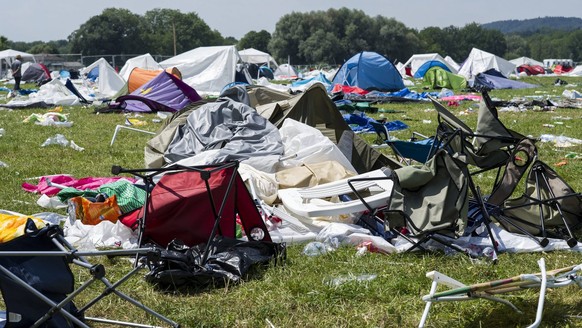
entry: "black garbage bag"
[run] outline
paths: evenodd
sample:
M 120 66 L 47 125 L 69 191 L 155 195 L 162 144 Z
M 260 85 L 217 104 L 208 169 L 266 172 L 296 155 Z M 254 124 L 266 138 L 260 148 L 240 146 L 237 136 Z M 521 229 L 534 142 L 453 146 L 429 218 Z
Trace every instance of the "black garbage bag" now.
M 173 240 L 165 249 L 161 249 L 159 258 L 153 259 L 148 259 L 149 272 L 145 275 L 145 280 L 163 289 L 170 290 L 191 287 L 199 289 L 206 288 L 210 286 L 217 287 L 239 282 L 246 277 L 251 269 L 271 263 L 278 264 L 286 258 L 286 248 L 285 244 L 262 241 L 244 241 L 226 238 L 219 238 L 214 240 L 210 248 L 209 255 L 204 263 L 205 244 L 188 247 L 184 245 L 178 240 Z

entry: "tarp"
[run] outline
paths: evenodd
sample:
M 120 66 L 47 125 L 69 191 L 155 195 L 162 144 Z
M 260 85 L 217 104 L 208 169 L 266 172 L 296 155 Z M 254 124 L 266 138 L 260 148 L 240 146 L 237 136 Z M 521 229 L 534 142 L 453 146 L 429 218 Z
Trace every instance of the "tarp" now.
M 89 76 L 89 73 L 97 75 L 96 80 L 97 88 L 97 92 L 104 97 L 112 97 L 117 94 L 120 90 L 124 88 L 126 82 L 104 58 L 101 58 L 96 61 L 82 70 L 80 71 L 81 75 Z
M 383 56 L 377 53 L 373 52 L 362 51 L 352 57 L 343 64 L 333 78 L 332 83 L 342 85 L 355 86 L 365 90 L 371 90 L 390 91 L 399 90 L 405 87 L 400 74 L 393 64 Z
M 134 68 L 138 68 L 146 70 L 161 70 L 162 66 L 148 53 L 128 59 L 124 65 L 119 72 L 119 75 L 127 81 L 131 73 Z
M 182 109 L 191 103 L 202 99 L 193 88 L 183 82 L 177 77 L 165 71 L 161 71 L 157 76 L 130 94 L 116 98 L 116 104 L 111 104 L 111 108 L 122 108 L 126 111 L 139 112 L 170 111 L 174 112 Z
M 501 73 L 503 76 L 508 77 L 511 73 L 515 72 L 516 65 L 500 57 L 476 48 L 473 48 L 465 61 L 462 65 L 458 73 L 463 76 L 468 80 L 473 79 L 478 74 L 489 70 L 494 69 Z
M 423 79 L 425 83 L 433 89 L 441 88 L 445 88 L 455 90 L 461 90 L 467 88 L 467 81 L 463 76 L 449 72 L 444 69 L 440 67 L 431 67 L 425 74 Z
M 222 91 L 225 86 L 234 82 L 242 82 L 250 84 L 252 80 L 247 71 L 240 62 L 240 57 L 235 46 L 214 46 L 210 47 L 200 47 L 183 53 L 163 61 L 159 63 L 163 68 L 176 67 L 182 74 L 183 81 L 201 94 L 208 94 L 217 95 Z M 237 74 L 237 67 L 241 73 Z
M 472 85 L 473 88 L 479 88 L 484 87 L 488 89 L 515 89 L 534 88 L 538 86 L 536 85 L 522 82 L 509 79 L 503 76 L 500 72 L 493 70 L 489 70 L 478 74 L 475 78 Z

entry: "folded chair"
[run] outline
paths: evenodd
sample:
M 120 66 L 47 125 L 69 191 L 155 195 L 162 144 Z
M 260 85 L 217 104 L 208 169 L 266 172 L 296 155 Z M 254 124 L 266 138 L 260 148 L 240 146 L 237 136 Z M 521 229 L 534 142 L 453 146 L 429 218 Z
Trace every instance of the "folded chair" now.
M 377 135 L 377 139 L 375 141 L 376 147 L 387 146 L 391 149 L 399 161 L 407 165 L 411 165 L 413 160 L 419 163 L 425 163 L 434 153 L 438 147 L 438 143 L 436 142 L 434 137 L 429 137 L 413 131 L 409 141 L 399 140 L 393 140 L 386 126 L 382 123 L 369 121 Z
M 531 166 L 527 177 L 525 191 L 521 197 L 506 200 L 500 210 L 501 215 L 513 224 L 507 227 L 511 231 L 524 231 L 534 235 L 541 236 L 543 241 L 549 237 L 565 239 L 569 247 L 575 247 L 578 243 L 573 233 L 582 226 L 582 194 L 574 191 L 556 172 L 543 162 L 536 159 Z
M 510 278 L 470 285 L 466 285 L 437 271 L 431 271 L 425 275 L 432 280 L 430 292 L 421 298 L 427 303 L 418 327 L 425 327 L 432 304 L 436 302 L 455 301 L 462 301 L 478 299 L 485 299 L 501 303 L 509 306 L 518 313 L 522 312 L 509 301 L 500 296 L 524 289 L 540 289 L 535 321 L 528 327 L 538 327 L 541 322 L 543 313 L 546 289 L 553 288 L 564 287 L 575 283 L 582 289 L 582 264 L 548 271 L 546 271 L 544 258 L 537 261 L 540 268 L 540 273 L 532 274 L 523 274 Z M 436 291 L 440 284 L 449 288 L 443 291 Z
M 442 148 L 449 152 L 455 160 L 459 162 L 459 167 L 464 170 L 468 179 L 468 186 L 473 198 L 474 207 L 480 212 L 479 220 L 485 225 L 492 242 L 496 253 L 498 244 L 494 240 L 489 226 L 491 220 L 487 205 L 482 196 L 480 187 L 476 185 L 473 179 L 474 175 L 493 170 L 497 170 L 494 186 L 498 184 L 502 171 L 510 159 L 514 149 L 524 137 L 518 133 L 507 129 L 499 119 L 495 108 L 492 104 L 486 91 L 484 91 L 482 100 L 479 109 L 477 128 L 475 132 L 436 100 L 430 98 L 438 114 L 438 121 L 437 136 L 440 140 Z M 479 225 L 473 223 L 469 225 L 474 229 Z
M 285 258 L 285 245 L 272 243 L 270 235 L 253 199 L 238 172 L 238 162 L 227 162 L 221 164 L 202 166 L 184 166 L 176 164 L 160 169 L 124 169 L 118 166 L 111 168 L 114 174 L 129 173 L 142 178 L 148 192 L 145 204 L 137 216 L 136 226 L 139 232 L 139 245 L 153 244 L 157 249 L 161 249 L 161 258 L 153 261 L 147 260 L 150 271 L 146 276 L 146 280 L 162 288 L 178 289 L 184 286 L 205 287 L 210 284 L 216 285 L 221 283 L 239 281 L 252 265 Z M 237 221 L 242 225 L 242 230 L 248 240 L 243 242 L 237 234 Z
M 24 228 L 24 234 L 0 245 L 0 287 L 7 312 L 7 321 L 5 327 L 53 327 L 57 328 L 78 327 L 89 327 L 86 321 L 93 321 L 111 325 L 120 325 L 138 327 L 152 327 L 154 326 L 85 316 L 91 312 L 91 307 L 109 295 L 118 297 L 133 305 L 128 311 L 141 311 L 167 326 L 180 327 L 177 323 L 161 315 L 119 290 L 122 284 L 145 267 L 145 262 L 138 262 L 133 269 L 115 283 L 108 280 L 105 267 L 101 264 L 93 264 L 87 259 L 92 256 L 131 256 L 139 254 L 145 257 L 157 257 L 155 250 L 144 248 L 129 250 L 114 250 L 85 252 L 77 250 L 66 241 L 59 226 L 49 225 L 39 228 L 29 218 Z M 83 305 L 75 304 L 78 296 L 95 283 L 104 285 L 104 289 L 99 295 Z M 76 281 L 70 268 L 72 264 L 88 271 L 90 279 L 76 286 Z

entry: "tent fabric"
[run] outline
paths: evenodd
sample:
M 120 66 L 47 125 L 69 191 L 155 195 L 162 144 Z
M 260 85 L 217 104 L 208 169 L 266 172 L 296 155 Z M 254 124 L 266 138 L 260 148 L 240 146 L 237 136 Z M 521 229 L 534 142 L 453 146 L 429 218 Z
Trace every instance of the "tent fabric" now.
M 441 88 L 445 88 L 455 90 L 461 90 L 467 88 L 467 81 L 463 76 L 449 72 L 441 67 L 431 67 L 425 74 L 423 78 L 424 82 L 432 88 L 434 89 Z
M 429 60 L 431 61 L 427 61 L 419 67 L 417 71 L 414 73 L 413 77 L 418 79 L 423 78 L 426 73 L 430 68 L 435 67 L 440 67 L 445 70 L 449 72 L 451 72 L 450 68 L 444 62 L 436 60 Z
M 435 61 L 440 62 L 447 67 L 450 72 L 456 73 L 459 68 L 452 65 L 444 58 L 437 53 L 427 53 L 425 54 L 416 54 L 410 57 L 405 63 L 400 66 L 399 70 L 400 74 L 404 76 L 406 73 L 406 69 L 409 68 L 410 70 L 410 76 L 414 76 L 421 66 L 430 61 Z
M 545 70 L 542 66 L 536 65 L 528 65 L 524 64 L 519 66 L 516 69 L 518 73 L 525 73 L 529 76 L 534 75 L 545 74 Z
M 287 118 L 295 120 L 318 129 L 322 134 L 330 139 L 336 145 L 340 144 L 347 136 L 351 138 L 348 147 L 350 145 L 349 154 L 344 153 L 358 173 L 363 173 L 384 167 L 396 168 L 400 165 L 374 149 L 364 140 L 353 133 L 341 114 L 333 102 L 329 97 L 325 89 L 322 84 L 314 84 L 302 93 L 285 100 L 257 106 L 257 111 L 280 129 Z
M 136 112 L 144 112 L 167 111 L 173 112 L 181 110 L 191 103 L 202 99 L 195 90 L 174 75 L 162 70 L 157 76 L 130 94 L 116 98 L 116 103 L 110 105 L 111 108 L 121 108 L 125 111 Z
M 394 65 L 390 61 L 380 54 L 373 52 L 362 51 L 352 57 L 343 64 L 333 78 L 332 83 L 342 85 L 355 86 L 368 91 L 374 90 L 387 91 L 401 90 L 405 87 L 400 74 Z
M 151 70 L 135 67 L 129 74 L 127 79 L 128 87 L 128 92 L 133 93 L 137 89 L 156 77 L 164 70 L 161 69 Z M 180 72 L 176 67 L 172 67 L 165 70 L 169 73 L 180 79 L 183 79 Z
M 127 81 L 130 75 L 134 68 L 139 68 L 145 70 L 161 70 L 162 66 L 148 53 L 128 59 L 124 65 L 119 72 L 119 75 Z
M 223 89 L 227 85 L 234 82 L 242 82 L 251 84 L 252 80 L 246 69 L 240 65 L 240 57 L 235 46 L 214 46 L 210 47 L 200 47 L 183 53 L 163 61 L 159 64 L 164 68 L 176 67 L 182 74 L 183 81 L 201 94 L 209 94 L 218 95 Z M 237 81 L 237 68 L 242 71 L 243 80 Z
M 331 81 L 328 80 L 324 74 L 320 72 L 319 74 L 315 76 L 308 79 L 300 80 L 292 82 L 291 87 L 292 85 L 292 90 L 303 90 L 305 89 L 309 86 L 315 83 L 319 83 L 323 84 L 326 88 L 327 89 L 331 88 Z
M 258 114 L 255 109 L 236 99 L 221 96 L 216 102 L 203 105 L 189 114 L 185 124 L 178 129 L 174 137 L 168 146 L 164 156 L 168 161 L 173 162 L 183 159 L 192 157 L 211 150 L 217 151 L 205 164 L 212 164 L 235 160 L 243 160 L 253 157 L 259 157 L 271 155 L 282 155 L 284 151 L 281 137 L 276 127 L 266 119 Z M 244 87 L 240 86 L 235 88 L 244 90 Z
M 500 57 L 476 48 L 473 48 L 465 61 L 461 67 L 458 73 L 463 76 L 468 80 L 472 79 L 480 73 L 485 72 L 491 69 L 494 69 L 502 74 L 503 76 L 508 77 L 511 73 L 515 72 L 516 65 Z
M 80 75 L 95 76 L 98 88 L 98 93 L 105 97 L 112 97 L 118 93 L 124 87 L 126 82 L 104 58 L 101 58 L 96 61 L 82 70 Z
M 517 89 L 534 88 L 538 85 L 512 80 L 505 77 L 499 72 L 495 70 L 489 70 L 479 74 L 475 77 L 471 87 L 478 89 L 483 87 L 491 90 L 496 89 Z

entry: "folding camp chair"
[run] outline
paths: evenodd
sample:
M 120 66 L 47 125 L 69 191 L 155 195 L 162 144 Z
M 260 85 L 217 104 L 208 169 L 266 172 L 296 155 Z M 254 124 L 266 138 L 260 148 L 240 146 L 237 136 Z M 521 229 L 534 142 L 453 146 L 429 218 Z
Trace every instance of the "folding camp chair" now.
M 466 224 L 468 201 L 468 181 L 465 170 L 461 169 L 458 162 L 445 149 L 439 149 L 424 165 L 406 166 L 393 171 L 393 175 L 389 177 L 394 183 L 392 194 L 384 206 L 375 208 L 368 203 L 360 191 L 354 190 L 355 194 L 368 210 L 367 217 L 363 218 L 367 226 L 372 229 L 380 223 L 384 226 L 384 232 L 378 231 L 379 235 L 390 238 L 400 236 L 412 244 L 406 251 L 411 251 L 415 249 L 428 250 L 427 246 L 432 241 L 460 252 L 465 250 L 455 245 L 454 240 L 461 235 Z M 365 182 L 376 178 L 356 178 L 349 179 L 349 185 Z
M 418 327 L 424 327 L 427 320 L 432 303 L 448 301 L 461 301 L 477 299 L 485 299 L 501 303 L 509 306 L 518 313 L 522 312 L 509 301 L 498 296 L 520 290 L 534 288 L 540 290 L 535 321 L 528 327 L 538 327 L 541 322 L 543 313 L 546 289 L 553 288 L 564 287 L 575 283 L 582 289 L 582 264 L 549 271 L 546 271 L 544 258 L 537 261 L 540 268 L 540 273 L 534 274 L 524 274 L 505 279 L 471 285 L 466 285 L 437 271 L 428 272 L 426 276 L 432 280 L 430 292 L 421 298 L 427 303 Z M 444 291 L 436 292 L 439 284 L 446 285 L 449 289 Z
M 396 157 L 401 163 L 405 163 L 407 165 L 411 165 L 413 160 L 420 163 L 425 163 L 434 153 L 438 147 L 438 143 L 436 142 L 434 137 L 429 137 L 413 131 L 409 141 L 399 140 L 393 140 L 386 126 L 379 122 L 375 122 L 369 121 L 377 135 L 377 138 L 375 142 L 377 148 L 385 145 L 391 148 Z
M 138 327 L 152 327 L 154 326 L 85 316 L 95 304 L 109 295 L 114 295 L 126 301 L 140 310 L 172 327 L 180 327 L 177 323 L 157 313 L 118 289 L 125 282 L 132 276 L 145 267 L 145 261 L 138 262 L 133 269 L 116 282 L 111 282 L 106 276 L 106 270 L 103 264 L 92 264 L 87 258 L 93 256 L 130 256 L 138 254 L 154 258 L 158 256 L 155 250 L 147 248 L 128 250 L 114 250 L 83 252 L 76 249 L 66 241 L 59 226 L 49 225 L 39 229 L 32 220 L 28 219 L 24 228 L 24 234 L 0 245 L 0 286 L 7 311 L 6 327 L 89 327 L 85 321 L 93 321 L 108 324 Z M 106 287 L 99 295 L 78 308 L 73 302 L 85 290 L 99 281 Z M 69 265 L 75 265 L 87 270 L 91 278 L 75 288 L 75 279 Z
M 473 198 L 475 206 L 481 214 L 479 222 L 484 224 L 491 239 L 496 253 L 498 251 L 497 244 L 494 240 L 489 226 L 491 222 L 490 215 L 480 189 L 473 180 L 474 175 L 493 170 L 497 170 L 494 185 L 497 185 L 503 169 L 510 160 L 514 149 L 525 137 L 506 128 L 498 118 L 496 109 L 492 106 L 491 101 L 487 93 L 483 91 L 483 99 L 480 104 L 476 133 L 436 100 L 431 98 L 432 103 L 437 111 L 439 124 L 437 130 L 437 136 L 440 140 L 441 147 L 450 153 L 464 171 L 468 181 L 468 186 Z M 473 224 L 472 228 L 476 228 L 479 224 Z
M 221 270 L 217 262 L 228 258 L 239 264 L 241 273 L 253 264 L 264 263 L 269 257 L 276 260 L 285 255 L 284 245 L 272 243 L 270 235 L 253 199 L 238 172 L 238 162 L 228 162 L 221 164 L 195 167 L 176 164 L 161 169 L 124 169 L 118 166 L 111 168 L 114 174 L 129 173 L 142 178 L 148 192 L 148 196 L 136 222 L 139 234 L 139 245 L 154 244 L 162 249 L 162 261 L 150 261 L 153 273 L 147 276 L 148 281 L 158 282 L 174 287 L 178 287 L 174 282 L 179 279 L 184 285 L 189 282 L 183 277 L 188 276 L 193 283 L 221 278 L 233 280 L 236 263 L 226 263 L 229 269 Z M 241 245 L 237 237 L 237 224 L 239 220 L 249 243 Z M 247 256 L 241 249 L 253 249 L 256 261 Z M 230 254 L 217 259 L 224 250 L 232 249 L 235 254 Z M 176 271 L 172 265 L 179 262 L 180 270 Z M 176 250 L 183 253 L 178 262 Z

